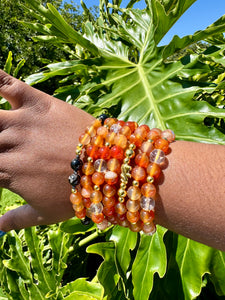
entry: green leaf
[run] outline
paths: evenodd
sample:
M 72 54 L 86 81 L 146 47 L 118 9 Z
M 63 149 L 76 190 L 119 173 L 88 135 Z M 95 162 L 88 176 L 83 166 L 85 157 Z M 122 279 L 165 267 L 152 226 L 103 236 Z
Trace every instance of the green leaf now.
M 152 236 L 148 236 L 143 234 L 141 237 L 140 245 L 135 259 L 132 268 L 132 276 L 133 280 L 132 280 L 134 287 L 134 292 L 133 290 L 135 300 L 147 300 L 151 291 L 153 287 L 153 282 L 154 274 L 157 272 L 161 278 L 165 275 L 167 264 L 166 250 L 163 241 L 163 237 L 167 230 L 157 225 L 157 232 Z
M 78 234 L 84 234 L 87 232 L 92 231 L 96 229 L 96 227 L 92 222 L 88 225 L 83 225 L 79 219 L 75 217 L 73 218 L 68 220 L 60 224 L 60 230 L 62 230 L 64 232 Z
M 6 73 L 10 74 L 12 66 L 12 60 L 13 60 L 12 56 L 12 52 L 10 51 L 8 54 L 8 56 L 6 62 L 4 66 L 4 69 L 3 69 Z

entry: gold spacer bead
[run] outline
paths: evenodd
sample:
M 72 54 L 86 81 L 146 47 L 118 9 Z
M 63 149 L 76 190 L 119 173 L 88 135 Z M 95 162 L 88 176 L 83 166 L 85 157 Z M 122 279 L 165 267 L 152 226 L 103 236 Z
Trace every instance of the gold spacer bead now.
M 125 164 L 129 164 L 130 160 L 130 159 L 131 158 L 128 157 L 124 158 L 123 163 Z
M 153 183 L 154 182 L 154 178 L 151 176 L 147 176 L 146 181 L 150 183 Z
M 109 125 L 105 124 L 103 126 L 107 128 L 108 129 L 109 129 Z
M 120 203 L 121 201 L 121 203 L 125 202 L 125 201 L 124 197 L 120 197 L 118 199 Z
M 72 188 L 71 191 L 74 195 L 75 194 L 79 191 L 75 188 Z
M 125 190 L 121 188 L 121 189 L 118 190 L 118 196 L 121 197 L 125 197 L 126 195 L 126 191 Z
M 106 147 L 109 147 L 110 145 L 109 141 L 108 143 L 107 141 L 105 144 Z
M 155 142 L 151 139 L 146 140 L 151 143 Z
M 130 144 L 129 147 L 129 149 L 134 150 L 136 147 L 136 145 L 134 144 Z
M 81 149 L 76 149 L 76 155 L 80 155 L 81 153 Z
M 134 155 L 134 151 L 131 149 L 127 149 L 125 153 L 127 155 L 125 156 L 129 158 L 132 157 Z
M 93 189 L 94 187 L 94 191 L 95 189 L 96 191 L 100 190 L 100 187 L 98 185 L 94 185 Z
M 125 182 L 121 182 L 120 184 L 120 188 L 123 189 L 127 188 L 126 187 L 126 183 Z
M 88 157 L 87 160 L 89 162 L 93 162 L 93 158 L 92 157 Z
M 80 148 L 84 147 L 83 146 L 82 142 L 81 144 L 80 142 L 77 146 Z
M 139 182 L 135 180 L 133 180 L 132 185 L 138 187 L 139 186 Z

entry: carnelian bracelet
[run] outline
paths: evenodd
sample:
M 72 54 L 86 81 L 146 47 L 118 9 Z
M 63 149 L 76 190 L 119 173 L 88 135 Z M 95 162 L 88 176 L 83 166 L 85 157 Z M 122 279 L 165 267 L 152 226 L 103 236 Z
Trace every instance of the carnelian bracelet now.
M 72 186 L 72 190 L 70 198 L 76 217 L 80 218 L 83 224 L 89 224 L 91 219 L 97 226 L 102 231 L 112 224 L 117 224 L 121 226 L 128 227 L 135 232 L 141 231 L 151 236 L 155 231 L 156 227 L 154 222 L 156 189 L 155 185 L 162 172 L 161 168 L 165 163 L 165 156 L 169 151 L 169 144 L 175 140 L 174 132 L 169 129 L 163 131 L 157 128 L 150 129 L 147 125 L 139 125 L 135 122 L 118 120 L 114 118 L 110 118 L 105 115 L 102 115 L 92 123 L 79 138 L 79 143 L 76 149 L 76 158 L 72 160 L 71 166 L 74 171 L 69 177 L 69 181 Z M 84 157 L 84 161 L 79 158 L 82 153 Z

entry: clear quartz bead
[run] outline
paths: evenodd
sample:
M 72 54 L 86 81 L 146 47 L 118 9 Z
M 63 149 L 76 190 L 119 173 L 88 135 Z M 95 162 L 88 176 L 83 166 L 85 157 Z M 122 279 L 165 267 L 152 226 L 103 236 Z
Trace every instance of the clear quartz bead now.
M 122 127 L 122 126 L 118 124 L 114 124 L 110 127 L 110 131 L 112 132 L 119 133 Z
M 102 223 L 101 221 L 101 223 L 97 224 L 98 229 L 103 230 L 105 230 L 109 225 L 108 220 L 104 219 Z
M 90 212 L 97 215 L 98 214 L 102 213 L 103 209 L 103 205 L 100 203 L 92 203 L 90 207 Z
M 165 155 L 163 151 L 159 149 L 154 149 L 150 154 L 150 161 L 153 163 L 160 164 L 164 162 L 165 160 Z
M 98 172 L 105 172 L 107 169 L 107 164 L 105 160 L 103 159 L 97 159 L 94 164 L 94 169 Z
M 150 211 L 153 210 L 154 212 L 155 204 L 155 200 L 151 198 L 143 196 L 142 196 L 140 201 L 140 205 L 142 209 L 146 211 Z

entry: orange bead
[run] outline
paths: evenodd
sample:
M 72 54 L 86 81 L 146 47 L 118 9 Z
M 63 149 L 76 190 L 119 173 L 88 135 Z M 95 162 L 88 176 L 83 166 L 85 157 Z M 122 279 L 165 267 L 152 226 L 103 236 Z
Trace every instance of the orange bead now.
M 130 230 L 134 232 L 138 232 L 142 230 L 142 224 L 140 220 L 138 222 L 133 224 L 134 223 L 130 223 L 129 226 Z
M 103 209 L 103 214 L 108 217 L 114 215 L 115 211 L 115 207 L 114 206 L 110 207 L 106 207 L 106 205 Z
M 120 134 L 122 134 L 128 138 L 129 138 L 131 134 L 131 130 L 130 127 L 126 126 L 123 126 L 120 130 Z
M 118 214 L 122 215 L 126 213 L 127 210 L 125 204 L 123 203 L 118 202 L 115 206 L 115 210 Z
M 156 227 L 153 222 L 148 224 L 143 224 L 143 225 L 142 229 L 145 234 L 149 235 L 153 235 L 155 233 L 156 229 Z
M 154 141 L 159 138 L 161 137 L 162 130 L 161 132 L 161 130 L 157 128 L 152 128 L 154 129 L 151 129 L 147 135 L 147 138 L 152 140 Z
M 140 219 L 145 223 L 149 223 L 153 221 L 154 219 L 154 212 L 152 211 L 148 212 L 150 211 L 146 211 L 142 210 L 140 212 Z
M 160 149 L 165 153 L 167 153 L 169 148 L 169 142 L 167 140 L 159 138 L 159 139 L 156 140 L 154 145 L 156 149 Z
M 96 128 L 93 126 L 88 126 L 85 131 L 85 132 L 91 136 L 92 137 L 96 135 Z
M 117 218 L 115 214 L 111 216 L 107 216 L 107 220 L 111 223 L 113 224 L 117 224 Z
M 121 214 L 117 213 L 117 223 L 121 223 L 119 222 L 126 220 L 127 219 L 126 214 L 127 213 Z
M 130 143 L 132 143 L 136 145 L 137 147 L 141 147 L 142 144 L 144 140 L 142 137 L 143 136 L 132 134 L 131 135 L 129 139 Z
M 94 172 L 95 171 L 94 166 L 91 162 L 87 162 L 83 164 L 82 168 L 82 172 L 86 175 L 92 175 Z
M 112 158 L 115 158 L 121 160 L 124 158 L 124 152 L 122 148 L 116 145 L 114 146 L 110 149 L 110 154 Z
M 134 136 L 135 135 L 139 137 L 140 136 L 143 140 L 145 139 L 147 135 L 150 130 L 148 132 L 145 127 L 141 126 L 137 128 L 136 128 L 134 132 Z
M 135 130 L 138 126 L 138 124 L 136 122 L 128 121 L 126 122 L 125 122 L 124 126 L 128 126 L 131 130 L 131 133 L 135 131 Z
M 86 215 L 86 210 L 84 207 L 84 209 L 80 211 L 76 211 L 75 213 L 76 217 L 80 219 L 84 219 Z
M 151 183 L 146 183 L 142 185 L 141 190 L 143 196 L 148 197 L 154 197 L 156 193 L 156 189 L 154 185 Z
M 149 126 L 145 124 L 141 125 L 138 127 L 141 128 L 146 129 L 144 130 L 148 133 L 150 130 Z
M 168 140 L 169 143 L 173 142 L 175 139 L 175 135 L 173 131 L 169 129 L 168 129 L 164 131 L 163 131 L 161 135 L 161 138 Z
M 104 206 L 108 207 L 112 207 L 114 206 L 116 202 L 116 198 L 114 196 L 110 197 L 104 196 L 102 202 Z
M 82 194 L 81 196 L 80 192 L 75 192 L 77 193 L 71 193 L 70 198 L 71 203 L 76 205 L 82 203 Z
M 152 151 L 154 148 L 153 144 L 151 142 L 147 141 L 146 141 L 142 143 L 141 148 L 140 146 L 141 151 L 145 153 L 149 156 Z
M 101 125 L 101 121 L 98 119 L 97 119 L 93 121 L 92 126 L 96 128 L 100 127 Z
M 105 184 L 103 187 L 103 194 L 108 197 L 111 197 L 115 195 L 116 193 L 116 189 L 113 185 Z
M 129 199 L 126 203 L 126 208 L 129 210 L 127 211 L 134 212 L 138 211 L 140 207 L 139 202 L 140 201 L 134 201 Z
M 110 171 L 117 172 L 115 173 L 120 173 L 121 169 L 121 165 L 119 161 L 120 160 L 115 159 L 117 158 L 113 158 L 109 160 L 108 159 L 107 165 L 107 169 Z
M 140 199 L 141 195 L 141 191 L 139 187 L 134 186 L 130 186 L 127 191 L 127 195 L 130 199 L 135 201 L 136 200 Z
M 75 211 L 81 211 L 85 208 L 84 207 L 83 203 L 79 203 L 81 204 L 73 204 L 72 206 Z
M 88 187 L 83 187 L 81 190 L 81 194 L 83 198 L 90 198 L 91 193 L 93 192 L 93 188 L 90 186 Z
M 118 224 L 123 227 L 129 227 L 129 223 L 130 224 L 128 220 L 127 219 L 123 220 L 118 219 Z
M 127 138 L 122 134 L 117 134 L 114 139 L 114 141 L 115 145 L 119 146 L 123 149 L 125 149 L 127 145 Z
M 103 223 L 104 217 L 103 213 L 98 214 L 96 215 L 97 214 L 92 214 L 91 217 L 92 221 L 97 224 L 101 223 L 102 221 Z
M 111 145 L 112 144 L 114 144 L 114 139 L 116 135 L 116 133 L 115 132 L 111 132 L 107 134 L 105 138 L 105 141 Z
M 85 134 L 81 134 L 79 138 L 79 142 L 84 145 L 88 145 L 90 143 L 91 139 L 90 135 L 87 133 L 83 133 Z
M 147 167 L 149 163 L 149 158 L 146 153 L 140 153 L 138 154 L 137 154 L 135 158 L 135 162 L 138 166 L 142 167 L 147 168 Z
M 87 155 L 92 158 L 95 159 L 99 158 L 98 157 L 98 149 L 100 148 L 95 145 L 89 145 L 91 146 L 87 146 L 86 151 Z
M 94 184 L 99 186 L 104 183 L 104 173 L 96 172 L 94 172 L 91 178 L 91 179 Z
M 109 129 L 104 126 L 102 126 L 98 128 L 97 131 L 97 135 L 99 135 L 103 137 L 104 138 L 105 138 L 109 131 L 107 130 Z
M 90 208 L 90 207 L 92 203 L 90 199 L 91 198 L 83 198 L 83 203 L 86 208 Z
M 127 211 L 126 215 L 127 219 L 130 223 L 138 223 L 136 222 L 140 219 L 140 215 L 138 211 L 134 212 Z
M 155 163 L 150 163 L 147 168 L 147 172 L 150 176 L 155 178 L 155 179 L 159 178 L 159 177 L 161 173 L 161 169 L 159 165 Z
M 104 142 L 104 141 L 103 137 L 98 135 L 99 136 L 94 136 L 92 139 L 93 146 L 94 145 L 100 147 L 102 147 Z
M 118 174 L 114 172 L 110 171 L 107 171 L 105 174 L 105 182 L 110 185 L 113 185 L 117 183 L 118 181 Z
M 118 120 L 117 124 L 121 126 L 124 126 L 125 125 L 125 121 L 122 120 Z
M 110 151 L 109 147 L 105 146 L 101 147 L 100 147 L 98 151 L 98 157 L 102 159 L 106 160 L 110 159 Z
M 117 119 L 113 118 L 108 118 L 104 121 L 104 125 L 108 125 L 110 127 L 117 122 Z
M 92 183 L 91 176 L 85 175 L 84 174 L 81 178 L 80 183 L 82 187 L 88 187 L 92 185 Z
M 102 191 L 93 191 L 90 195 L 90 200 L 94 203 L 98 203 L 102 201 L 103 196 L 101 192 Z
M 144 168 L 137 166 L 135 166 L 132 170 L 131 175 L 135 180 L 140 181 L 144 180 L 146 177 L 146 172 Z

